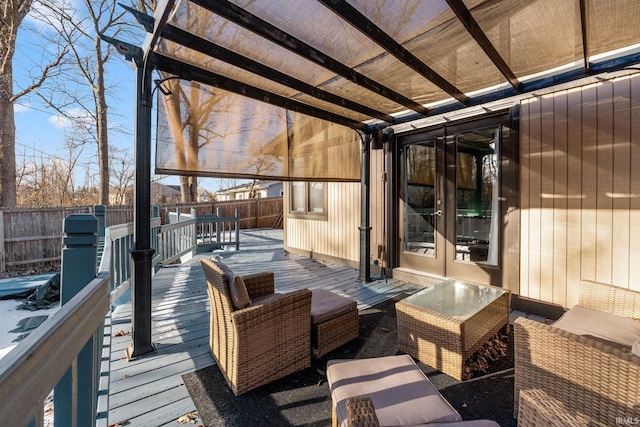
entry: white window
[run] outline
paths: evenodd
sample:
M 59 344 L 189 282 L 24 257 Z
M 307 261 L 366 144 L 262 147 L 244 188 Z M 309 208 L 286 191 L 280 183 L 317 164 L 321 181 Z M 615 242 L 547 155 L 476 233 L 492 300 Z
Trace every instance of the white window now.
M 326 219 L 326 213 L 327 187 L 325 182 L 290 182 L 290 213 L 294 216 L 301 216 L 313 218 L 319 218 Z

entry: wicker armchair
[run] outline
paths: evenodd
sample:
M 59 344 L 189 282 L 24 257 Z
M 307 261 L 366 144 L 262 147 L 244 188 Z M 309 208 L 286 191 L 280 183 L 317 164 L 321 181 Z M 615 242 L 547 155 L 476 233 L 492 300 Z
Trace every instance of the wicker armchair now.
M 310 366 L 310 327 L 311 291 L 306 289 L 282 294 L 274 294 L 274 274 L 270 272 L 243 276 L 249 296 L 255 302 L 247 307 L 239 310 L 235 309 L 230 298 L 227 274 L 231 271 L 223 263 L 204 258 L 201 262 L 206 277 L 210 304 L 210 347 L 223 375 L 234 394 L 239 395 L 258 387 Z
M 521 390 L 539 389 L 570 411 L 573 416 L 586 417 L 590 420 L 590 425 L 615 425 L 619 419 L 636 419 L 640 414 L 640 357 L 633 355 L 628 347 L 586 335 L 578 335 L 544 323 L 521 318 L 515 321 L 515 370 L 514 417 L 518 417 L 518 403 Z M 591 282 L 582 281 L 580 290 L 579 305 L 634 319 L 640 318 L 640 293 L 614 286 Z

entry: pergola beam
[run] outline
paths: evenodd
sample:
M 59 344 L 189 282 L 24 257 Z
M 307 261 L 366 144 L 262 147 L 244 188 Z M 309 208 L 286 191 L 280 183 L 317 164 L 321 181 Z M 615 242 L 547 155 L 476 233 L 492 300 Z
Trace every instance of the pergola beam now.
M 360 73 L 269 23 L 226 0 L 211 1 L 207 0 L 191 0 L 191 2 L 225 18 L 270 41 L 293 52 L 301 57 L 325 68 L 340 76 L 373 92 L 397 103 L 424 116 L 428 115 L 428 109 L 420 104 Z
M 469 101 L 468 97 L 461 91 L 431 68 L 421 60 L 390 36 L 374 23 L 352 6 L 343 0 L 317 0 L 344 20 L 356 28 L 392 55 L 460 102 L 466 106 Z
M 446 0 L 449 6 L 456 15 L 467 31 L 472 37 L 498 69 L 519 94 L 522 90 L 522 86 L 519 80 L 488 38 L 462 0 Z
M 162 33 L 163 38 L 223 61 L 270 80 L 329 103 L 390 123 L 395 123 L 392 116 L 326 91 L 246 57 L 174 26 L 167 24 Z
M 166 72 L 187 80 L 195 81 L 229 91 L 256 100 L 335 123 L 357 130 L 370 133 L 369 127 L 362 122 L 344 117 L 337 114 L 308 105 L 238 81 L 175 59 L 156 53 L 153 57 L 153 62 L 157 70 Z

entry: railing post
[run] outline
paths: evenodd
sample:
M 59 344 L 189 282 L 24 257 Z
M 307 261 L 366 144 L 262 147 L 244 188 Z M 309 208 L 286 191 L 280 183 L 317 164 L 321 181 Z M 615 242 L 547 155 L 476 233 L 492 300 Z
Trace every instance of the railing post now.
M 96 205 L 94 208 L 94 215 L 97 220 L 97 233 L 98 239 L 105 237 L 106 219 L 106 207 L 103 205 Z
M 239 242 L 240 234 L 240 213 L 239 209 L 235 209 L 236 231 L 236 237 L 235 235 L 236 243 L 236 251 L 239 251 L 240 241 Z
M 0 272 L 4 272 L 6 268 L 5 260 L 4 229 L 3 211 L 0 210 Z
M 197 254 L 197 243 L 198 245 L 197 238 L 197 229 L 198 227 L 197 222 L 192 226 L 191 230 L 192 236 L 192 256 L 198 255 Z M 195 208 L 191 208 L 191 217 L 192 221 L 193 219 L 197 220 L 197 215 L 196 210 Z
M 69 368 L 54 389 L 54 427 L 60 427 L 72 425 L 93 425 L 96 418 L 97 395 L 98 385 L 94 367 L 96 360 L 94 353 L 95 348 L 98 344 L 102 344 L 102 339 L 97 340 L 93 336 L 77 356 L 76 373 L 72 375 L 72 368 Z M 92 280 L 96 275 L 98 219 L 90 214 L 73 214 L 65 218 L 63 225 L 64 235 L 63 240 L 60 299 L 62 305 L 66 304 Z
M 216 222 L 216 243 L 219 244 L 221 243 L 220 236 L 221 232 L 220 227 L 221 222 Z M 219 218 L 221 218 L 221 209 L 222 208 L 218 207 L 216 209 L 216 216 Z

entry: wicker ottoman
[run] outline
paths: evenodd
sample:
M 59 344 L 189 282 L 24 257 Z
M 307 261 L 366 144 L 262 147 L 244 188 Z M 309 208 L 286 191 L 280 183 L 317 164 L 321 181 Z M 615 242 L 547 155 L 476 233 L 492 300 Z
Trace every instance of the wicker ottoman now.
M 321 357 L 331 351 L 350 341 L 358 336 L 359 323 L 357 305 L 356 301 L 350 298 L 338 295 L 330 291 L 323 289 L 312 290 L 311 317 L 312 328 L 311 333 L 311 340 L 312 352 L 315 357 Z
M 544 391 L 537 389 L 530 390 L 520 390 L 519 402 L 518 427 L 586 427 L 590 424 L 586 418 L 572 415 L 562 404 L 549 396 Z

